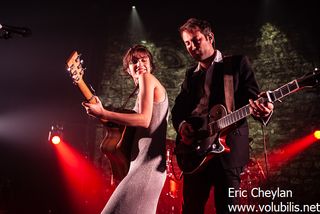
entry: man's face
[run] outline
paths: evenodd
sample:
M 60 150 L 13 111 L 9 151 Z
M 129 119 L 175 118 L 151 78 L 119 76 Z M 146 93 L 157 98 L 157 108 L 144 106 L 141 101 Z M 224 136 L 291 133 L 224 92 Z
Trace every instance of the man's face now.
M 214 51 L 212 44 L 212 38 L 207 37 L 198 30 L 194 30 L 192 31 L 183 31 L 181 35 L 183 41 L 189 54 L 196 60 L 198 61 L 202 61 L 206 59 L 212 55 Z

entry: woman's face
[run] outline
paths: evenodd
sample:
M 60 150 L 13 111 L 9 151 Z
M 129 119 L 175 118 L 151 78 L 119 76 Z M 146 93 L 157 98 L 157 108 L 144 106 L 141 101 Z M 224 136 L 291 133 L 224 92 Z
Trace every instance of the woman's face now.
M 132 58 L 132 59 L 129 64 L 128 73 L 134 78 L 132 79 L 137 79 L 139 76 L 140 75 L 147 72 L 151 72 L 151 65 L 150 60 L 147 54 L 141 53 L 136 53 Z

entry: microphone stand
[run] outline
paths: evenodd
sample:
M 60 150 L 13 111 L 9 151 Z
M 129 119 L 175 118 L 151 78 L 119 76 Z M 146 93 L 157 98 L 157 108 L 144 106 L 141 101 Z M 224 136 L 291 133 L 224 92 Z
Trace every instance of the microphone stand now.
M 5 25 L 1 25 L 0 23 L 0 39 L 7 39 L 12 38 L 12 34 L 14 34 L 18 35 L 22 37 L 27 37 L 31 35 L 31 30 L 27 28 L 21 27 L 16 27 Z
M 0 39 L 8 39 L 12 37 L 10 33 L 8 31 L 1 29 L 0 30 Z

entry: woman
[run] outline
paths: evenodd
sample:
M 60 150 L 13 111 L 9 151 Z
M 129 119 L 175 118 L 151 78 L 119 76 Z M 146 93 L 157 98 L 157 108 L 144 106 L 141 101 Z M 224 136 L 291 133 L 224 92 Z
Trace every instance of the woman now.
M 130 167 L 127 175 L 119 184 L 101 213 L 106 214 L 155 214 L 159 197 L 166 178 L 165 171 L 165 146 L 168 110 L 168 99 L 166 91 L 162 85 L 152 73 L 154 68 L 153 57 L 146 47 L 139 45 L 135 45 L 128 50 L 123 59 L 123 69 L 132 77 L 135 84 L 139 86 L 139 90 L 134 110 L 137 113 L 120 113 L 109 111 L 103 108 L 100 100 L 96 96 L 97 104 L 83 103 L 86 109 L 88 114 L 100 119 L 117 123 L 123 125 L 136 127 L 136 130 L 132 146 Z

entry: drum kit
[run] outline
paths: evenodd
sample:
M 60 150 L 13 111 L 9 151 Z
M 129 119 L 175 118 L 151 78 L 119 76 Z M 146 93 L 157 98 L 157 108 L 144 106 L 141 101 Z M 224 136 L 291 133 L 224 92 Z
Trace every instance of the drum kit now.
M 166 161 L 167 179 L 164 188 L 162 197 L 160 199 L 165 206 L 160 206 L 163 214 L 177 214 L 181 212 L 182 195 L 183 175 L 177 163 L 176 157 L 174 153 L 175 144 L 174 140 L 167 139 L 166 146 Z M 262 167 L 258 160 L 252 156 L 249 161 L 247 165 L 241 174 L 241 182 L 240 187 L 249 191 L 255 187 L 259 187 L 260 184 L 266 180 L 266 176 Z M 246 198 L 239 202 L 245 204 L 252 203 L 251 198 Z M 250 144 L 254 141 L 250 138 Z

